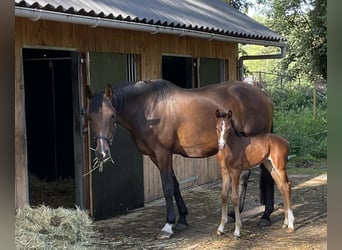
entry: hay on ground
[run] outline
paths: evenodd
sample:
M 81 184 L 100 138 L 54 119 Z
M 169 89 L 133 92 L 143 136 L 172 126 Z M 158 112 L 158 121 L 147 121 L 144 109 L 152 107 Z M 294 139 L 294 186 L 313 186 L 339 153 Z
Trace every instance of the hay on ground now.
M 28 206 L 18 209 L 16 214 L 15 231 L 15 239 L 16 249 L 22 250 L 31 249 L 83 249 L 88 245 L 92 245 L 92 237 L 95 233 L 92 223 L 92 221 L 87 212 L 76 207 L 76 209 L 67 209 L 59 207 L 60 208 L 53 209 L 44 205 L 42 205 L 35 208 Z
M 71 178 L 67 178 L 54 181 L 50 181 L 48 182 L 33 175 L 29 175 L 29 188 L 30 206 L 37 206 L 43 204 L 50 207 L 55 208 L 62 206 L 66 208 L 74 208 L 75 198 L 75 181 Z

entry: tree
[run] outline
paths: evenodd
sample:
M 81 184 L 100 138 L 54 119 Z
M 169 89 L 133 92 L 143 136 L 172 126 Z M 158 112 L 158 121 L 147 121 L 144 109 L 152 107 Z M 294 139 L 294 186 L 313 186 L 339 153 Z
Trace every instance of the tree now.
M 311 12 L 309 16 L 311 23 L 311 33 L 307 44 L 313 48 L 310 50 L 311 54 L 310 57 L 312 61 L 313 65 L 313 69 L 314 74 L 321 75 L 326 81 L 327 75 L 327 8 L 327 0 L 316 0 L 314 3 L 314 8 Z
M 229 4 L 233 7 L 239 10 L 239 11 L 243 13 L 247 13 L 249 8 L 252 7 L 253 7 L 253 5 L 250 1 L 246 0 L 223 0 Z
M 287 57 L 281 62 L 281 68 L 294 78 L 300 77 L 304 75 L 309 77 L 312 80 L 319 78 L 326 80 L 327 74 L 327 41 L 326 36 L 327 32 L 326 19 L 326 8 L 327 4 L 326 0 L 266 0 L 258 0 L 257 2 L 264 5 L 263 13 L 269 18 L 268 25 L 273 30 L 287 38 L 288 40 Z

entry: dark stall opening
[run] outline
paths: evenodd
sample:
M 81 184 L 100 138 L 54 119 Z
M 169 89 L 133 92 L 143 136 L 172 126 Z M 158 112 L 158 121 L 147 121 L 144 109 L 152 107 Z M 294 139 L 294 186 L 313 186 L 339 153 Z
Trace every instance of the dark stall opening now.
M 41 204 L 48 205 L 52 207 L 74 207 L 75 201 L 75 184 L 74 180 L 75 174 L 74 152 L 73 129 L 73 108 L 71 52 L 67 51 L 36 49 L 23 49 L 24 88 L 25 94 L 25 115 L 27 142 L 27 154 L 29 182 L 29 203 L 33 206 Z
M 162 75 L 163 79 L 167 80 L 183 88 L 192 88 L 193 86 L 193 60 L 191 57 L 175 56 L 171 56 L 163 55 L 162 58 Z

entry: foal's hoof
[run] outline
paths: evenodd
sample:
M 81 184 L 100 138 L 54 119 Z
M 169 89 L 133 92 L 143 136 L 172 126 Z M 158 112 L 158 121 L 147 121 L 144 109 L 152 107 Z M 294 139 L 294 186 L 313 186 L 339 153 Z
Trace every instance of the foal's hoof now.
M 263 227 L 267 227 L 271 226 L 271 220 L 267 219 L 261 218 L 258 224 L 260 228 L 261 227 L 262 228 Z
M 173 227 L 174 230 L 181 231 L 186 230 L 189 226 L 189 224 L 185 222 L 186 223 L 182 223 L 178 221 Z
M 286 224 L 283 224 L 282 228 L 287 228 L 287 232 L 289 233 L 293 233 L 294 232 L 294 228 L 290 227 Z
M 219 230 L 216 231 L 217 235 L 219 235 L 220 236 L 225 234 L 225 233 Z
M 169 232 L 163 231 L 161 231 L 155 238 L 159 240 L 163 239 L 167 239 L 171 238 L 173 234 Z

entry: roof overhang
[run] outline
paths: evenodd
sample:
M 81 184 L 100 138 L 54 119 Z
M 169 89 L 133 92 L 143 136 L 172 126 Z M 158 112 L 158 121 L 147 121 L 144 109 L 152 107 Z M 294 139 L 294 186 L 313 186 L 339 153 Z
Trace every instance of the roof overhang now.
M 209 40 L 214 40 L 239 43 L 244 44 L 248 44 L 279 47 L 283 49 L 286 45 L 286 41 L 272 41 L 260 39 L 247 38 L 243 37 L 225 35 L 189 29 L 187 28 L 172 27 L 161 25 L 144 23 L 129 21 L 105 18 L 88 16 L 86 15 L 70 14 L 70 13 L 50 11 L 42 9 L 15 6 L 15 16 L 20 17 L 28 18 L 33 21 L 46 20 L 70 23 L 83 25 L 87 25 L 94 28 L 99 27 L 105 27 L 110 28 L 131 30 L 144 32 L 148 32 L 152 34 L 162 33 L 166 34 L 170 34 L 178 36 L 187 36 Z

